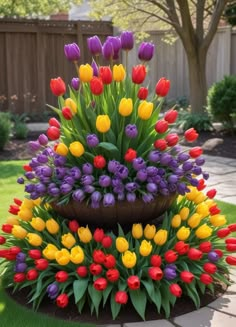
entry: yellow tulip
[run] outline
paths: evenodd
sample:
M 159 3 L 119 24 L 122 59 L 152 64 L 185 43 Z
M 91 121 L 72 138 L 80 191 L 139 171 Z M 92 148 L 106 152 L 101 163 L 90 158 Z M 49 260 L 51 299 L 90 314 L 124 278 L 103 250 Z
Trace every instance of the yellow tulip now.
M 78 142 L 80 141 L 75 141 L 70 144 L 69 149 L 72 155 L 76 157 L 79 157 L 83 155 L 85 151 L 84 147 L 83 147 L 82 143 Z
M 66 249 L 62 248 L 64 249 L 59 250 L 61 251 L 56 251 L 55 254 L 55 258 L 58 264 L 61 265 L 67 265 L 70 261 L 70 252 Z
M 88 64 L 84 65 L 80 65 L 79 70 L 79 75 L 80 81 L 85 82 L 90 82 L 93 76 L 93 68 Z
M 219 227 L 225 225 L 227 222 L 225 215 L 216 214 L 216 215 L 211 216 L 210 219 L 211 224 L 215 227 Z
M 36 198 L 38 199 L 33 200 L 33 205 L 35 206 L 39 206 L 41 204 L 42 200 L 41 198 Z
M 23 209 L 23 207 L 26 208 L 31 209 L 35 206 L 34 202 L 35 200 L 24 198 L 24 199 L 21 206 Z
M 98 115 L 96 121 L 96 127 L 99 132 L 104 133 L 108 132 L 110 128 L 111 124 L 111 123 L 110 119 L 108 115 Z
M 188 200 L 191 201 L 192 201 L 197 197 L 200 192 L 198 191 L 196 187 L 188 186 L 188 187 L 190 190 L 191 191 L 185 194 L 187 195 L 185 195 Z
M 205 202 L 201 202 L 203 203 L 198 204 L 196 208 L 196 212 L 201 215 L 201 219 L 205 218 L 206 217 L 209 215 L 209 210 L 208 206 Z
M 90 229 L 89 230 L 88 226 L 84 227 L 82 227 L 78 228 L 78 235 L 79 237 L 81 242 L 85 243 L 89 243 L 91 241 L 92 237 L 92 235 Z
M 71 249 L 70 260 L 75 264 L 81 264 L 84 260 L 84 253 L 83 249 L 79 246 L 76 246 Z
M 133 252 L 129 251 L 125 251 L 122 255 L 122 261 L 123 265 L 127 268 L 132 268 L 136 265 L 137 259 L 136 254 Z
M 31 220 L 30 224 L 34 229 L 40 232 L 44 230 L 46 225 L 43 219 L 39 217 L 35 217 Z
M 132 113 L 133 109 L 133 103 L 131 98 L 122 98 L 119 104 L 119 114 L 122 116 L 126 117 L 130 115 Z
M 44 257 L 45 257 L 50 260 L 54 260 L 55 259 L 55 255 L 58 250 L 59 252 L 59 249 L 54 245 L 49 243 L 44 249 L 43 252 Z
M 175 214 L 177 215 L 174 215 L 171 221 L 171 226 L 174 228 L 178 228 L 181 224 L 181 216 L 179 214 Z
M 190 228 L 182 226 L 177 232 L 176 235 L 178 239 L 178 240 L 182 240 L 183 241 L 187 239 L 188 239 L 188 238 L 190 234 Z
M 178 204 L 183 200 L 183 196 L 182 195 L 178 195 L 177 198 L 177 204 Z
M 28 233 L 27 236 L 28 241 L 31 245 L 35 246 L 39 246 L 41 245 L 43 241 L 41 237 L 42 236 L 37 235 L 39 234 L 33 233 Z
M 184 207 L 180 210 L 179 214 L 181 218 L 181 220 L 185 221 L 188 217 L 189 215 L 189 211 L 190 211 L 188 207 Z
M 207 199 L 204 203 L 209 207 L 207 208 L 211 208 L 211 207 L 216 205 L 215 201 L 212 199 Z
M 70 98 L 67 98 L 65 101 L 65 106 L 70 108 L 73 115 L 77 113 L 77 106 L 74 100 Z
M 76 243 L 76 239 L 74 237 L 71 233 L 67 233 L 67 234 L 62 235 L 61 239 L 61 243 L 67 248 L 69 249 Z
M 195 235 L 200 239 L 204 239 L 210 237 L 212 233 L 212 228 L 207 225 L 208 224 L 204 224 L 197 228 L 196 232 L 195 230 Z
M 167 230 L 161 229 L 157 231 L 154 237 L 154 241 L 156 245 L 162 246 L 167 240 L 168 234 Z
M 149 239 L 153 239 L 156 233 L 156 226 L 154 225 L 147 224 L 144 229 L 144 234 L 145 238 Z
M 127 240 L 123 237 L 117 237 L 116 240 L 116 247 L 119 252 L 122 253 L 128 250 L 129 246 L 129 244 Z
M 113 68 L 113 77 L 114 81 L 119 82 L 123 81 L 125 77 L 125 70 L 123 65 L 121 64 L 117 65 L 114 65 Z
M 193 200 L 193 201 L 195 204 L 199 204 L 206 200 L 207 197 L 204 193 L 200 192 L 199 193 Z
M 138 114 L 139 118 L 141 118 L 143 120 L 147 120 L 151 117 L 153 110 L 153 104 L 152 102 L 148 102 L 144 100 L 144 101 L 141 102 L 138 108 Z
M 132 229 L 132 236 L 136 239 L 138 239 L 142 237 L 143 235 L 143 229 L 142 224 L 133 224 Z
M 22 227 L 18 225 L 14 225 L 12 229 L 12 232 L 11 232 L 13 236 L 20 239 L 24 239 L 27 235 L 27 231 Z
M 201 220 L 201 215 L 197 214 L 199 213 L 195 213 L 188 219 L 187 224 L 192 228 L 196 228 L 199 224 Z
M 67 146 L 63 143 L 59 143 L 56 148 L 55 152 L 60 155 L 63 156 L 67 156 L 68 152 L 69 151 Z
M 141 243 L 139 250 L 139 251 L 142 256 L 146 256 L 150 255 L 150 254 L 152 250 L 152 245 L 150 241 L 143 240 Z
M 19 221 L 17 217 L 15 216 L 10 216 L 6 219 L 6 223 L 8 224 L 15 225 L 19 225 Z
M 26 207 L 21 208 L 23 207 L 21 206 L 19 211 L 18 214 L 17 214 L 20 219 L 24 221 L 28 221 L 32 219 L 31 218 L 33 217 L 32 209 L 30 209 Z
M 47 220 L 46 223 L 46 227 L 48 231 L 50 234 L 54 234 L 58 233 L 60 227 L 58 223 L 52 218 L 51 218 Z

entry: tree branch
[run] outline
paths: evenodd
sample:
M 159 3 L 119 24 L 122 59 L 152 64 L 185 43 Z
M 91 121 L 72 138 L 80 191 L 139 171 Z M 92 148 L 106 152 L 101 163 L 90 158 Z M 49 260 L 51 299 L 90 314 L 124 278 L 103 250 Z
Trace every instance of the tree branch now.
M 199 41 L 202 42 L 204 35 L 204 9 L 206 0 L 202 0 L 201 2 L 200 0 L 196 6 L 196 29 Z

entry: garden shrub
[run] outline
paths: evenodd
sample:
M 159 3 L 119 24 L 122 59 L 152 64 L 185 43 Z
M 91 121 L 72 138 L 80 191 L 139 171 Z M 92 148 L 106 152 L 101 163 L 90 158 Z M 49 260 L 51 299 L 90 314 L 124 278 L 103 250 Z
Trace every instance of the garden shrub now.
M 213 128 L 209 115 L 206 113 L 203 114 L 199 113 L 192 113 L 188 108 L 187 110 L 181 109 L 179 112 L 177 121 L 176 122 L 176 126 L 180 128 L 184 131 L 185 131 L 192 127 L 196 129 L 198 132 L 205 131 L 209 131 L 213 129 Z
M 3 150 L 5 146 L 9 139 L 11 130 L 11 123 L 10 118 L 8 113 L 6 113 L 0 112 L 0 150 Z

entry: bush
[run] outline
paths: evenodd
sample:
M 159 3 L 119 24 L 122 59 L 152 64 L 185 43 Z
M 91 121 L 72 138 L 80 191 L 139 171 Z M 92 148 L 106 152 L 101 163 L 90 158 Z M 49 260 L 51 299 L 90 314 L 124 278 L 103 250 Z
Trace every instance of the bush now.
M 28 129 L 26 123 L 22 122 L 20 122 L 16 124 L 14 128 L 15 135 L 16 139 L 26 139 L 28 135 L 29 130 Z
M 181 128 L 184 131 L 192 127 L 196 129 L 198 132 L 205 131 L 209 131 L 213 129 L 213 127 L 210 119 L 207 113 L 204 114 L 192 113 L 189 109 L 185 110 L 181 109 L 179 112 L 178 119 L 176 122 L 177 127 Z
M 9 114 L 7 113 L 0 112 L 0 150 L 3 150 L 5 146 L 9 139 L 11 130 L 11 123 Z
M 222 122 L 225 127 L 230 130 L 233 131 L 234 124 L 233 117 L 236 113 L 236 76 L 225 76 L 223 80 L 212 85 L 208 92 L 207 103 L 207 109 L 214 119 L 218 120 L 218 121 Z

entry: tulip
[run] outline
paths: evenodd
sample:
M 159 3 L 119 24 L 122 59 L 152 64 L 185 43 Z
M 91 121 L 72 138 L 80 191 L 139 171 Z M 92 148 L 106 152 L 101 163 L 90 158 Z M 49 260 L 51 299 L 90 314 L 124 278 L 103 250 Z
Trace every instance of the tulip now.
M 178 252 L 178 254 L 183 255 L 187 253 L 189 249 L 189 244 L 187 244 L 183 241 L 179 241 L 175 244 L 174 249 L 174 250 Z
M 176 270 L 175 268 L 170 266 L 166 266 L 166 268 L 164 270 L 164 275 L 165 279 L 170 280 L 172 280 L 176 278 L 177 276 Z
M 125 70 L 123 65 L 121 64 L 119 65 L 114 65 L 113 68 L 113 77 L 114 81 L 119 82 L 123 81 L 125 77 Z
M 146 99 L 148 96 L 148 88 L 142 87 L 141 87 L 138 92 L 137 97 L 141 100 L 146 100 Z
M 196 232 L 195 230 L 195 234 L 198 238 L 202 239 L 207 238 L 210 236 L 211 236 L 212 232 L 212 228 L 211 228 L 206 224 L 204 224 L 197 228 Z
M 126 250 L 128 251 L 125 251 L 122 255 L 122 261 L 123 265 L 127 268 L 132 268 L 136 265 L 137 259 L 135 252 L 133 252 Z
M 94 162 L 93 160 L 94 167 L 98 169 L 102 169 L 106 166 L 106 162 L 105 158 L 101 155 L 98 155 L 94 157 Z
M 48 128 L 46 133 L 47 133 L 48 138 L 53 141 L 54 140 L 55 140 L 59 139 L 60 135 L 60 130 L 56 127 L 52 126 Z
M 164 120 L 166 120 L 169 124 L 173 124 L 176 120 L 178 115 L 178 111 L 177 111 L 173 109 L 169 109 L 164 115 Z
M 228 243 L 230 244 L 226 244 L 226 250 L 230 252 L 231 251 L 235 252 L 236 250 L 236 244 Z
M 176 237 L 179 239 L 177 240 L 181 240 L 183 241 L 187 240 L 190 234 L 190 229 L 187 227 L 182 226 L 178 231 L 177 230 Z
M 200 156 L 201 154 L 202 156 L 203 151 L 201 147 L 196 147 L 192 148 L 189 152 L 189 156 L 190 154 L 191 158 L 196 158 Z
M 139 250 L 139 251 L 142 256 L 146 256 L 150 255 L 150 254 L 152 250 L 152 245 L 150 241 L 149 242 L 145 240 L 144 239 L 141 243 Z
M 111 237 L 112 236 L 103 236 L 105 237 L 101 240 L 103 241 L 101 242 L 103 247 L 106 248 L 110 248 L 112 245 L 113 241 Z
M 101 243 L 104 237 L 105 236 L 104 231 L 103 229 L 96 228 L 96 230 L 94 232 L 93 237 L 95 241 Z
M 157 255 L 155 255 L 155 254 L 151 256 L 150 260 L 150 264 L 155 267 L 160 267 L 162 263 L 162 261 L 161 256 Z
M 67 234 L 62 235 L 61 240 L 61 242 L 66 248 L 71 249 L 74 245 L 76 243 L 76 239 L 74 237 L 71 233 L 67 233 Z
M 6 238 L 0 235 L 0 245 L 1 245 L 5 244 L 6 240 Z
M 93 56 L 97 56 L 101 54 L 102 52 L 102 45 L 100 39 L 97 35 L 94 36 L 87 39 L 87 43 L 89 50 Z
M 175 214 L 177 215 L 174 215 L 171 221 L 171 226 L 174 228 L 178 228 L 181 224 L 181 216 L 179 214 Z
M 12 235 L 17 238 L 22 239 L 24 239 L 27 235 L 27 230 L 26 230 L 22 227 L 18 225 L 14 225 L 12 229 Z
M 188 219 L 187 223 L 190 227 L 194 229 L 195 228 L 198 226 L 201 220 L 201 216 L 197 213 L 195 213 Z
M 116 240 L 116 249 L 121 253 L 122 253 L 128 250 L 129 246 L 129 244 L 127 240 L 123 237 L 117 237 Z
M 88 272 L 88 270 L 86 266 L 79 266 L 81 267 L 77 267 L 76 271 L 78 275 L 78 276 L 83 278 L 87 276 Z
M 63 143 L 59 143 L 56 148 L 55 152 L 60 155 L 63 156 L 67 156 L 68 152 L 69 151 L 67 146 Z
M 94 250 L 93 253 L 93 259 L 95 263 L 103 264 L 101 263 L 103 263 L 105 259 L 105 255 L 103 251 L 101 250 Z
M 219 227 L 226 224 L 227 221 L 225 216 L 224 215 L 216 214 L 218 215 L 214 215 L 210 217 L 210 221 L 213 226 L 215 227 Z
M 191 129 L 186 130 L 184 134 L 185 139 L 189 142 L 193 142 L 197 139 L 199 135 L 195 129 L 193 128 L 189 128 Z
M 142 224 L 133 224 L 132 229 L 132 236 L 136 239 L 140 239 L 143 235 L 143 229 Z
M 182 290 L 178 284 L 172 284 L 169 286 L 169 290 L 171 294 L 177 297 L 181 297 L 182 293 Z
M 191 272 L 187 271 L 183 271 L 180 273 L 180 277 L 182 281 L 188 284 L 192 282 L 194 280 L 194 276 Z
M 219 260 L 220 256 L 220 255 L 219 255 L 217 250 L 213 250 L 215 251 L 211 251 L 207 254 L 209 255 L 207 256 L 209 260 L 213 262 L 217 262 Z M 222 257 L 222 252 L 221 254 Z
M 50 118 L 48 122 L 50 126 L 53 126 L 58 128 L 62 127 L 61 126 L 60 122 L 55 118 L 54 117 Z
M 19 225 L 19 221 L 17 217 L 13 216 L 9 216 L 6 220 L 6 223 L 14 226 L 15 225 Z
M 156 94 L 161 97 L 165 97 L 168 93 L 170 88 L 170 81 L 168 80 L 164 77 L 162 77 L 157 83 L 155 89 Z
M 213 282 L 213 278 L 208 274 L 206 273 L 202 273 L 200 276 L 200 280 L 203 284 L 208 285 L 212 283 Z
M 92 94 L 97 95 L 101 95 L 103 92 L 104 88 L 103 83 L 101 79 L 95 76 L 90 80 L 90 89 L 92 93 Z
M 210 216 L 211 215 L 216 215 L 220 213 L 222 211 L 216 206 L 218 205 L 213 205 L 215 206 L 211 206 L 209 209 Z
M 134 40 L 133 33 L 129 31 L 123 31 L 121 34 L 120 38 L 121 44 L 121 48 L 124 50 L 128 51 L 132 49 L 134 45 Z
M 70 254 L 68 250 L 64 248 L 60 249 L 62 250 L 56 252 L 55 255 L 55 259 L 59 265 L 67 265 L 70 261 Z
M 71 84 L 72 88 L 76 91 L 78 91 L 79 90 L 80 82 L 79 78 L 75 77 L 73 79 L 72 77 Z
M 209 209 L 207 205 L 207 203 L 206 205 L 203 201 L 203 203 L 198 204 L 196 210 L 196 211 L 200 216 L 201 214 L 201 219 L 202 219 L 208 216 L 209 214 Z
M 80 227 L 78 230 L 78 234 L 79 238 L 82 243 L 89 243 L 91 241 L 92 237 L 92 235 L 90 229 L 89 230 L 88 226 L 84 227 Z
M 47 269 L 49 265 L 49 262 L 45 259 L 41 258 L 36 260 L 35 261 L 35 265 L 36 269 L 42 271 Z
M 102 272 L 102 266 L 100 264 L 92 263 L 89 267 L 90 273 L 95 276 L 100 275 Z
M 175 133 L 170 133 L 172 134 L 168 134 L 165 138 L 166 141 L 168 146 L 174 146 L 178 143 L 179 139 L 178 135 Z
M 109 269 L 114 268 L 116 264 L 116 260 L 114 256 L 111 254 L 107 254 L 105 257 L 103 264 L 107 269 Z
M 135 149 L 129 148 L 126 152 L 124 157 L 125 161 L 130 162 L 132 162 L 137 156 L 137 151 L 133 150 Z
M 213 199 L 215 196 L 217 192 L 216 189 L 213 189 L 209 190 L 206 194 L 208 198 Z
M 106 273 L 106 278 L 109 279 L 107 280 L 111 282 L 115 282 L 119 279 L 120 275 L 119 271 L 116 269 L 109 269 Z
M 145 238 L 149 239 L 149 240 L 153 239 L 156 233 L 156 226 L 154 225 L 147 224 L 144 229 L 144 234 Z
M 41 251 L 37 249 L 32 249 L 28 251 L 28 254 L 30 258 L 35 260 L 36 259 L 42 258 L 41 257 Z
M 20 273 L 16 273 L 13 278 L 13 281 L 16 283 L 20 283 L 25 281 L 25 277 L 26 277 L 25 273 L 21 272 Z
M 138 276 L 132 275 L 133 276 L 129 276 L 127 280 L 127 284 L 129 288 L 129 289 L 134 290 L 136 290 L 140 288 L 140 280 Z
M 153 104 L 152 102 L 148 102 L 144 100 L 144 101 L 141 102 L 138 108 L 138 114 L 139 118 L 143 120 L 147 120 L 151 117 L 153 110 Z
M 188 258 L 192 260 L 199 260 L 201 259 L 203 254 L 202 251 L 199 250 L 195 248 L 190 248 L 187 255 L 188 255 Z
M 110 207 L 114 206 L 115 202 L 115 198 L 113 194 L 111 193 L 107 193 L 104 195 L 103 202 L 103 206 L 106 207 Z
M 219 238 L 223 238 L 229 235 L 231 232 L 230 228 L 226 227 L 227 228 L 223 228 L 217 231 L 217 235 Z
M 175 262 L 178 258 L 178 254 L 174 251 L 173 250 L 169 250 L 164 254 L 164 258 L 166 262 L 171 263 Z
M 207 253 L 211 251 L 212 247 L 212 245 L 210 241 L 208 241 L 200 243 L 199 248 L 199 250 L 203 252 L 203 253 Z
M 113 58 L 114 54 L 114 50 L 112 42 L 108 40 L 107 39 L 103 45 L 102 51 L 103 55 L 103 57 L 107 60 L 111 60 Z
M 140 84 L 145 80 L 146 74 L 146 67 L 143 65 L 136 65 L 138 66 L 133 66 L 132 71 L 132 82 L 136 84 Z
M 163 229 L 161 229 L 157 231 L 154 237 L 154 240 L 155 244 L 161 246 L 165 244 L 167 240 L 168 235 L 168 231 Z
M 78 245 L 74 247 L 71 250 L 70 258 L 71 262 L 73 262 L 75 264 L 81 264 L 84 260 L 85 257 L 83 249 Z
M 154 51 L 154 44 L 153 44 L 149 42 L 142 42 L 140 46 L 139 45 L 138 54 L 138 58 L 142 61 L 150 61 L 152 59 Z
M 69 61 L 73 61 L 74 62 L 79 60 L 80 58 L 80 49 L 76 43 L 72 43 L 70 44 L 66 44 L 64 47 L 64 51 L 65 55 Z
M 20 211 L 18 213 L 18 217 L 22 220 L 27 221 L 31 220 L 31 219 L 33 216 L 32 210 L 25 207 L 21 207 Z
M 119 304 L 126 304 L 128 300 L 128 297 L 127 292 L 123 291 L 117 291 L 115 295 L 115 302 Z
M 92 80 L 93 76 L 93 69 L 91 65 L 87 64 L 85 65 L 80 65 L 79 70 L 79 77 L 81 81 L 87 83 L 85 82 L 90 82 Z
M 34 229 L 40 232 L 44 230 L 46 225 L 43 219 L 39 217 L 35 217 L 31 220 L 30 224 Z
M 57 247 L 54 244 L 48 243 L 46 247 L 44 248 L 43 253 L 44 257 L 45 257 L 49 260 L 53 260 L 55 259 L 55 255 L 57 251 L 59 251 Z
M 20 209 L 19 206 L 15 205 L 10 205 L 10 207 L 8 211 L 10 213 L 14 215 L 17 215 Z
M 203 267 L 204 271 L 210 274 L 214 274 L 217 270 L 217 268 L 215 264 L 208 262 L 204 264 Z
M 69 276 L 67 272 L 65 271 L 58 271 L 55 275 L 55 280 L 60 283 L 66 282 L 68 280 Z
M 33 233 L 28 233 L 27 235 L 27 239 L 30 244 L 34 246 L 39 246 L 41 245 L 43 241 L 41 237 L 42 236 L 37 235 L 39 234 Z
M 73 99 L 69 98 L 68 97 L 65 101 L 65 107 L 69 108 L 71 110 L 72 114 L 73 115 L 77 113 L 77 105 Z
M 163 119 L 156 122 L 158 123 L 155 124 L 155 128 L 156 132 L 160 134 L 164 133 L 168 130 L 169 126 L 168 122 Z
M 61 308 L 65 308 L 68 304 L 69 302 L 69 298 L 67 294 L 63 293 L 64 294 L 60 294 L 56 299 L 56 302 L 57 306 Z
M 137 137 L 138 133 L 138 131 L 136 125 L 128 124 L 125 128 L 125 134 L 127 137 L 132 139 Z
M 109 131 L 111 124 L 111 123 L 110 119 L 108 115 L 98 115 L 96 121 L 96 126 L 97 130 L 101 133 L 105 133 Z
M 110 68 L 111 67 L 105 66 L 101 66 L 99 69 L 99 76 L 102 80 L 103 84 L 107 85 L 110 84 L 111 84 L 112 80 L 112 72 Z
M 38 274 L 39 275 L 37 270 L 35 269 L 30 269 L 26 274 L 26 279 L 30 281 L 36 280 L 38 278 Z
M 64 95 L 66 91 L 66 87 L 64 81 L 60 78 L 62 77 L 57 77 L 59 78 L 51 79 L 50 82 L 50 86 L 52 93 L 56 96 L 60 96 Z
M 132 113 L 133 109 L 133 103 L 131 98 L 122 98 L 119 104 L 119 114 L 124 117 L 127 117 L 128 116 Z
M 106 289 L 108 284 L 106 279 L 102 277 L 101 277 L 97 279 L 96 279 L 93 284 L 93 287 L 98 291 L 102 291 Z
M 148 274 L 151 279 L 154 280 L 161 280 L 163 277 L 163 271 L 158 267 L 150 267 L 148 270 Z
M 225 260 L 226 260 L 226 262 L 230 265 L 236 266 L 236 257 L 231 256 L 227 256 Z
M 57 234 L 60 228 L 59 224 L 52 218 L 51 218 L 47 220 L 46 223 L 46 227 L 49 233 L 52 234 Z
M 79 157 L 83 155 L 85 151 L 84 146 L 79 141 L 75 141 L 71 143 L 70 144 L 69 149 L 72 155 L 76 157 Z

